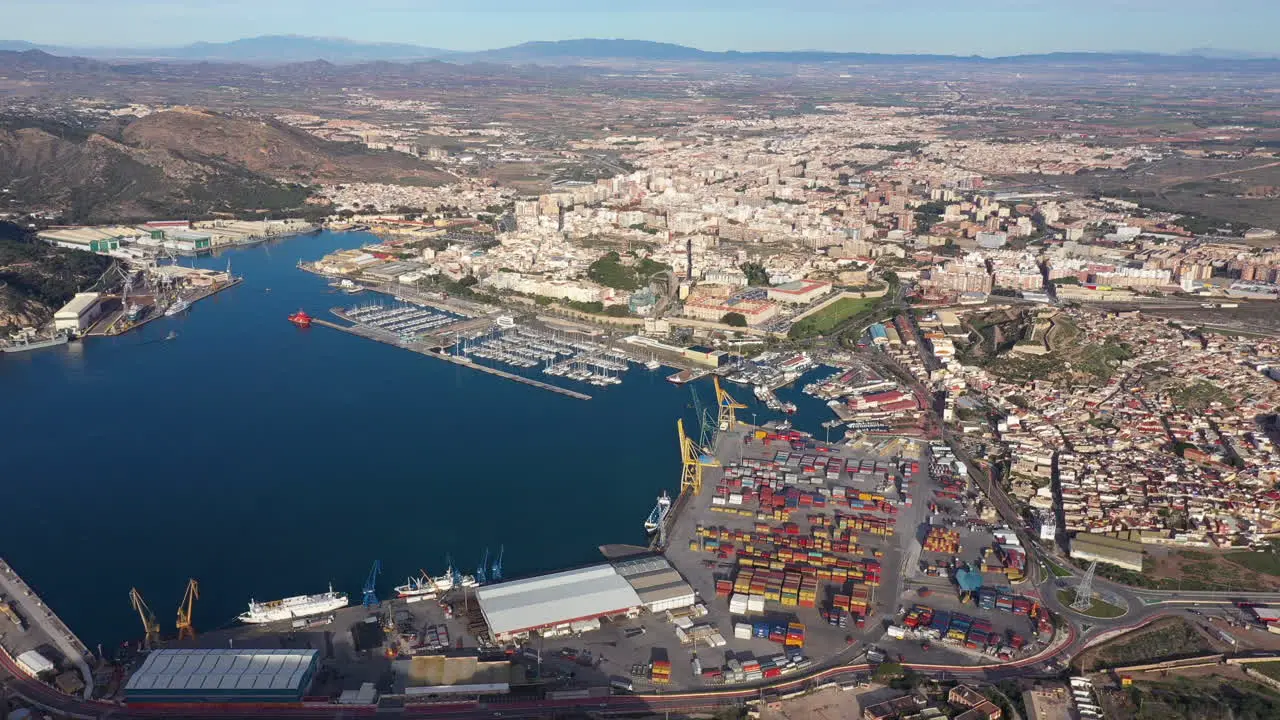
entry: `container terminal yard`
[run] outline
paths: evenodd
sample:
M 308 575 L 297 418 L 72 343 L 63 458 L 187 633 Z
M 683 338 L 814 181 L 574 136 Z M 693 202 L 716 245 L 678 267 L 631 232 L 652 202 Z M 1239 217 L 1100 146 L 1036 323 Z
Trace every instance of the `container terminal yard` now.
M 960 668 L 1015 667 L 1041 659 L 1075 638 L 1053 629 L 1045 609 L 1007 588 L 963 598 L 940 583 L 926 586 L 927 553 L 951 549 L 930 521 L 942 492 L 958 504 L 970 496 L 944 451 L 914 440 L 844 446 L 827 445 L 778 423 L 760 427 L 738 421 L 739 403 L 716 381 L 716 417 L 707 412 L 691 437 L 680 420 L 675 433 L 683 468 L 676 501 L 661 497 L 648 518 L 637 508 L 636 527 L 653 533 L 652 547 L 611 553 L 599 563 L 533 577 L 504 579 L 500 554 L 466 577 L 451 567 L 438 577 L 416 571 L 392 591 L 375 562 L 357 596 L 322 587 L 298 589 L 316 594 L 249 604 L 241 624 L 199 632 L 199 594 L 217 591 L 191 581 L 171 634 L 136 590 L 130 598 L 141 625 L 139 639 L 110 659 L 90 652 L 5 565 L 0 586 L 13 609 L 0 640 L 16 692 L 38 704 L 83 715 L 290 713 L 325 715 L 382 707 L 410 714 L 476 716 L 535 714 L 549 707 L 688 708 L 736 702 L 766 686 L 786 688 L 825 678 L 848 680 L 886 658 Z M 429 325 L 444 316 L 356 309 L 355 317 L 385 324 Z M 541 334 L 512 334 L 546 344 Z

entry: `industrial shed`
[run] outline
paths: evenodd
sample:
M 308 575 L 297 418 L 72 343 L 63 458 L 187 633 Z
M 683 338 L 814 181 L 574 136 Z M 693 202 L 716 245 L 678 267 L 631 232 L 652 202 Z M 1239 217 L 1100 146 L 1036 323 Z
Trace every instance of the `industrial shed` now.
M 125 688 L 126 700 L 133 703 L 218 702 L 297 702 L 305 695 L 318 668 L 318 650 L 179 649 L 153 651 L 129 680 Z
M 495 640 L 504 641 L 523 636 L 535 631 L 549 634 L 589 628 L 599 618 L 637 614 L 642 603 L 634 589 L 611 565 L 603 564 L 483 587 L 476 591 L 476 598 L 484 618 Z
M 663 556 L 647 556 L 615 562 L 614 566 L 618 573 L 623 576 L 636 592 L 644 608 L 653 613 L 689 607 L 695 604 L 697 599 L 693 588 Z

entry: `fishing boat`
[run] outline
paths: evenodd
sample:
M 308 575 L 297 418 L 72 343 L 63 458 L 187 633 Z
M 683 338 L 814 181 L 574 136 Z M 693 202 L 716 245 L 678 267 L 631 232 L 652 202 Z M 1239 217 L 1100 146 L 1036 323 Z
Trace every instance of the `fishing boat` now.
M 172 316 L 180 313 L 186 310 L 190 307 L 190 303 L 179 296 L 165 311 L 164 316 Z
M 251 624 L 267 623 L 329 613 L 347 606 L 350 601 L 345 593 L 335 592 L 330 584 L 328 592 L 310 595 L 300 595 L 267 602 L 257 602 L 251 599 L 248 604 L 248 611 L 238 616 L 239 621 Z
M 406 583 L 395 587 L 394 589 L 398 598 L 410 598 L 433 599 L 438 596 L 439 590 L 434 581 L 425 571 L 420 571 L 420 577 L 408 577 Z

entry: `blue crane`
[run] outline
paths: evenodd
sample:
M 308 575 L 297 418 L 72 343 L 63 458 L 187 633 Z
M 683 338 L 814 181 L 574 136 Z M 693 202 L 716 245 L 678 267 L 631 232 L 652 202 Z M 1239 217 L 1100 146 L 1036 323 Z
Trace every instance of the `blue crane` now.
M 494 582 L 502 581 L 502 567 L 503 555 L 505 550 L 505 546 L 500 546 L 500 550 L 498 555 L 492 565 L 490 576 L 490 580 Z
M 486 583 L 486 571 L 488 563 L 489 553 L 488 547 L 484 550 L 484 555 L 476 571 L 475 577 L 478 584 L 482 584 Z
M 363 607 L 368 608 L 380 604 L 376 594 L 376 580 L 381 571 L 380 560 L 375 560 L 371 569 L 369 575 L 363 588 Z
M 703 405 L 695 387 L 691 383 L 690 387 L 693 403 L 693 408 L 696 414 L 699 425 L 699 438 L 698 447 L 710 455 L 710 448 L 714 447 L 716 429 L 715 423 Z

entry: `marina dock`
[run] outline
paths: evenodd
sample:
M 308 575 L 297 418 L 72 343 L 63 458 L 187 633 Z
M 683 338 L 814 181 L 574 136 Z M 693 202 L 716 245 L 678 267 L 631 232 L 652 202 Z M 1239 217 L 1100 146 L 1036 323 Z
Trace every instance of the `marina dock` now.
M 591 396 L 578 392 L 452 356 L 441 351 L 438 347 L 434 348 L 419 344 L 410 344 L 402 343 L 397 335 L 387 332 L 378 332 L 360 325 L 346 326 L 320 319 L 313 319 L 311 323 L 409 350 L 450 362 L 456 365 L 473 369 L 527 385 L 539 388 L 577 399 L 590 400 Z

